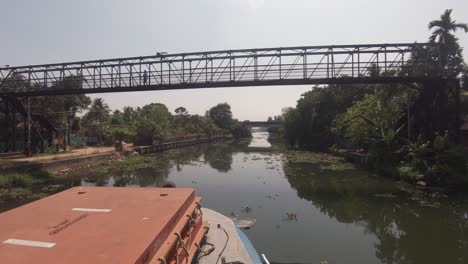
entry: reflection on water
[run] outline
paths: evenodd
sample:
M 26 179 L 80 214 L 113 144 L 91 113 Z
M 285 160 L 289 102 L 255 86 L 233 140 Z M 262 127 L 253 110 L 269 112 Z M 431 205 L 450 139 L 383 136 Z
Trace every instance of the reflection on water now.
M 423 203 L 424 194 L 407 191 L 404 186 L 355 168 L 336 158 L 321 159 L 314 163 L 285 162 L 283 154 L 276 152 L 250 152 L 249 143 L 242 144 L 228 143 L 207 144 L 153 155 L 151 166 L 124 173 L 114 172 L 104 177 L 89 176 L 81 184 L 120 186 L 160 186 L 168 180 L 175 182 L 178 187 L 193 187 L 202 198 L 204 205 L 227 215 L 257 219 L 256 225 L 247 234 L 259 252 L 264 253 L 272 260 L 279 263 L 360 263 L 468 263 L 468 203 L 464 197 L 446 197 L 431 193 L 432 204 Z M 288 217 L 288 213 L 297 215 L 297 219 Z M 255 137 L 266 136 L 255 133 Z
M 268 141 L 268 133 L 265 128 L 253 128 L 252 131 L 252 140 L 249 145 L 249 147 L 256 148 L 267 148 L 271 147 L 271 145 Z
M 154 155 L 154 159 L 158 161 L 157 166 L 132 171 L 97 180 L 91 184 L 122 186 L 160 186 L 168 180 L 175 182 L 178 187 L 194 187 L 203 198 L 203 204 L 224 214 L 257 219 L 257 224 L 247 233 L 259 252 L 267 254 L 270 259 L 280 263 L 361 263 L 468 263 L 468 204 L 464 198 L 429 198 L 435 204 L 425 204 L 420 201 L 420 194 L 405 190 L 404 186 L 345 164 L 340 159 L 322 160 L 315 163 L 296 163 L 283 161 L 282 153 L 272 152 L 257 152 L 268 134 L 264 132 L 255 132 L 251 144 L 210 144 Z M 297 219 L 288 218 L 288 213 L 297 215 Z
M 315 165 L 304 166 L 286 165 L 285 168 L 290 185 L 296 190 L 299 197 L 311 202 L 314 207 L 330 220 L 337 221 L 342 226 L 348 226 L 347 231 L 362 229 L 362 233 L 353 240 L 361 250 L 354 253 L 356 255 L 363 251 L 365 245 L 373 247 L 372 251 L 379 260 L 364 259 L 362 263 L 468 263 L 468 224 L 467 220 L 468 204 L 464 197 L 460 197 L 457 202 L 454 198 L 450 199 L 438 194 L 415 193 L 412 189 L 407 190 L 395 183 L 378 177 L 374 177 L 354 169 L 347 169 L 340 171 L 324 171 L 323 167 Z M 347 233 L 333 232 L 328 240 L 336 240 L 328 246 L 335 244 L 336 254 L 341 255 L 342 260 L 347 258 L 342 253 L 342 248 L 350 246 L 336 239 L 342 237 Z M 428 196 L 427 201 L 433 201 L 429 204 L 423 199 Z M 347 263 L 356 263 L 348 259 Z M 340 259 L 336 259 L 337 263 L 341 263 Z

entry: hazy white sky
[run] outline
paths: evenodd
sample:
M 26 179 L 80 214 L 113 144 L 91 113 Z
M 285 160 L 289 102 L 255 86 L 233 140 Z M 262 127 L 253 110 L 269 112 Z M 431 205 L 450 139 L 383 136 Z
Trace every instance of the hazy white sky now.
M 156 54 L 157 50 L 171 53 L 227 49 L 311 45 L 382 43 L 426 41 L 429 34 L 426 26 L 430 20 L 437 19 L 446 8 L 453 8 L 453 18 L 460 22 L 468 22 L 468 1 L 463 0 L 264 0 L 75 0 L 1 0 L 0 11 L 0 64 L 23 65 Z M 180 106 L 184 106 L 192 113 L 202 114 L 210 107 L 220 102 L 231 103 L 235 117 L 240 119 L 263 120 L 272 115 L 279 114 L 283 107 L 293 106 L 302 93 L 311 87 L 284 86 L 280 87 L 256 87 L 124 93 L 93 95 L 93 97 L 103 97 L 114 110 L 127 105 L 140 106 L 153 102 L 165 103 L 171 111 Z M 458 33 L 463 48 L 468 48 L 468 34 Z M 464 58 L 468 61 L 468 50 Z

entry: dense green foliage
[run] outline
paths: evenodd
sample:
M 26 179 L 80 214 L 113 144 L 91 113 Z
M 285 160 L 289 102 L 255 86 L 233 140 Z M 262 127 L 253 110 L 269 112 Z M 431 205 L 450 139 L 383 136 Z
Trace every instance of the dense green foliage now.
M 251 137 L 251 134 L 249 128 L 245 126 L 240 122 L 236 119 L 233 119 L 230 105 L 226 103 L 220 103 L 207 111 L 206 116 L 210 118 L 219 128 L 229 131 L 235 138 L 244 138 Z
M 101 98 L 92 99 L 85 95 L 68 95 L 52 97 L 33 97 L 30 101 L 31 111 L 34 116 L 38 116 L 50 123 L 50 127 L 56 128 L 58 139 L 66 139 L 58 143 L 64 147 L 72 142 L 70 138 L 71 134 L 87 137 L 89 143 L 100 144 L 116 144 L 117 148 L 121 149 L 123 141 L 129 141 L 139 145 L 149 145 L 163 141 L 169 138 L 197 136 L 212 136 L 216 134 L 229 133 L 238 138 L 251 137 L 250 129 L 233 117 L 230 105 L 226 103 L 218 104 L 207 111 L 205 116 L 197 115 L 191 115 L 185 107 L 179 107 L 175 109 L 175 115 L 171 114 L 165 105 L 158 103 L 152 103 L 138 108 L 125 107 L 121 110 L 112 111 L 106 102 Z M 52 87 L 61 87 L 65 86 L 71 89 L 80 89 L 82 78 L 75 76 L 68 76 L 59 82 L 55 82 Z M 5 81 L 5 89 L 10 89 L 10 84 L 26 88 L 29 84 L 22 75 L 14 75 Z M 48 140 L 51 145 L 53 136 L 41 135 L 42 139 Z M 86 112 L 80 117 L 76 115 L 81 112 Z M 6 121 L 0 119 L 0 124 Z M 35 87 L 28 87 L 29 90 Z
M 383 101 L 378 100 L 378 96 L 371 94 L 367 94 L 364 99 L 356 102 L 356 103 L 346 110 L 346 112 L 337 116 L 337 120 L 333 132 L 337 135 L 343 136 L 344 138 L 349 139 L 353 146 L 357 147 L 368 148 L 375 142 L 386 137 L 384 136 L 394 130 L 403 113 L 396 103 L 393 100 Z
M 463 148 L 458 145 L 461 114 L 460 93 L 460 85 L 441 80 L 437 82 L 409 85 L 384 84 L 342 85 L 330 85 L 322 87 L 314 87 L 311 91 L 304 93 L 297 103 L 296 107 L 285 109 L 283 113 L 284 127 L 282 132 L 289 145 L 308 149 L 325 150 L 333 146 L 367 154 L 370 165 L 381 173 L 394 177 L 401 177 L 413 181 L 423 179 L 431 183 L 443 185 L 468 181 L 466 175 L 466 161 L 463 155 Z M 375 64 L 368 67 L 367 74 L 372 77 L 383 76 L 398 76 L 403 74 L 434 75 L 442 74 L 452 79 L 465 71 L 461 47 L 453 34 L 458 28 L 468 32 L 468 26 L 451 20 L 451 10 L 446 10 L 440 19 L 429 23 L 429 29 L 434 29 L 428 41 L 438 45 L 415 49 L 408 63 L 416 65 L 419 72 L 382 72 Z M 419 65 L 420 61 L 430 61 L 430 64 Z
M 32 103 L 32 109 L 40 109 L 43 114 L 60 132 L 64 132 L 69 137 L 71 132 L 95 139 L 97 144 L 111 144 L 115 143 L 117 148 L 122 148 L 123 141 L 132 142 L 138 145 L 148 145 L 164 141 L 169 138 L 192 136 L 210 136 L 222 133 L 230 133 L 236 138 L 251 137 L 250 130 L 232 117 L 230 105 L 226 103 L 219 104 L 207 111 L 205 116 L 191 115 L 185 107 L 178 107 L 173 115 L 164 104 L 152 103 L 138 108 L 125 107 L 121 110 L 112 111 L 102 98 L 97 98 L 91 101 L 89 97 L 83 95 L 54 97 L 52 101 L 51 97 L 36 97 Z M 72 82 L 68 78 L 61 85 L 69 85 L 72 89 L 78 83 L 74 77 Z M 80 119 L 75 114 L 82 111 L 87 111 Z
M 83 120 L 89 130 L 97 130 L 98 133 L 109 135 L 113 140 L 117 142 L 116 146 L 121 149 L 123 141 L 131 141 L 138 145 L 150 145 L 154 143 L 162 142 L 169 138 L 173 138 L 191 136 L 210 136 L 222 133 L 231 133 L 235 138 L 250 137 L 251 135 L 249 129 L 236 120 L 232 118 L 232 113 L 230 107 L 227 103 L 220 104 L 210 109 L 205 116 L 195 115 L 190 115 L 186 108 L 182 107 L 175 108 L 175 115 L 171 114 L 165 104 L 153 103 L 137 108 L 125 107 L 122 111 L 116 110 L 111 114 L 109 108 L 101 99 L 95 99 L 92 104 L 89 111 L 83 118 Z
M 24 173 L 4 174 L 0 174 L 0 203 L 7 201 L 11 201 L 24 202 L 41 198 L 64 189 L 68 186 L 55 184 L 52 175 L 46 172 L 35 172 L 33 173 Z
M 73 95 L 33 97 L 30 98 L 30 107 L 32 115 L 41 117 L 49 122 L 51 126 L 55 127 L 58 131 L 62 133 L 67 143 L 70 142 L 70 135 L 80 130 L 79 122 L 80 124 L 77 114 L 86 110 L 87 110 L 91 103 L 90 97 L 80 94 L 82 95 Z M 51 89 L 57 87 L 69 89 L 79 89 L 83 80 L 81 77 L 72 75 L 66 77 L 61 81 L 57 81 L 52 85 Z M 16 81 L 24 82 L 23 86 L 29 86 L 23 76 L 19 75 L 12 77 Z M 36 89 L 36 87 L 30 87 L 30 89 Z
M 446 185 L 455 185 L 468 181 L 466 161 L 462 146 L 450 143 L 447 136 L 442 135 L 435 138 L 433 142 L 425 141 L 420 137 L 415 141 L 405 146 L 402 150 L 406 155 L 403 165 L 400 169 L 400 176 L 410 181 L 415 181 L 423 178 L 429 181 Z
M 106 104 L 102 98 L 95 98 L 92 102 L 90 107 L 87 112 L 84 116 L 82 120 L 89 133 L 88 135 L 94 135 L 98 134 L 102 135 L 106 130 L 111 119 L 109 106 Z
M 123 150 L 123 141 L 132 141 L 135 136 L 135 135 L 134 131 L 124 127 L 112 127 L 108 132 L 112 138 L 116 141 L 117 141 L 115 146 L 116 150 Z
M 365 234 L 376 235 L 375 252 L 381 263 L 456 263 L 462 258 L 461 264 L 466 262 L 468 255 L 465 247 L 466 243 L 466 212 L 467 204 L 458 196 L 446 196 L 440 192 L 429 192 L 417 189 L 403 182 L 393 182 L 379 177 L 350 165 L 339 158 L 305 151 L 287 151 L 283 156 L 289 162 L 285 162 L 283 168 L 289 183 L 301 198 L 309 202 L 329 217 L 341 223 L 348 224 L 356 224 L 365 229 Z M 446 256 L 441 257 L 441 244 L 448 249 Z M 428 236 L 440 238 L 436 244 Z M 362 263 L 367 261 L 356 261 Z
M 307 92 L 298 100 L 296 108 L 291 108 L 285 109 L 283 114 L 285 127 L 284 132 L 287 139 L 290 144 L 312 149 L 324 149 L 330 145 L 333 141 L 334 137 L 332 130 L 336 116 L 347 109 L 353 102 L 362 98 L 367 90 L 367 87 L 363 87 L 358 85 L 331 85 L 327 87 L 316 87 L 311 91 Z

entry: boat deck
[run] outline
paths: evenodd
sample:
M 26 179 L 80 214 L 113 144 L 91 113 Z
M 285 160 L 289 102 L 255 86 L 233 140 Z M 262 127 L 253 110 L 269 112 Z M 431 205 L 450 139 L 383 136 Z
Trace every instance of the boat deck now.
M 173 233 L 179 222 L 187 220 L 186 214 L 189 209 L 198 200 L 193 189 L 171 188 L 164 189 L 160 188 L 76 187 L 65 191 L 0 214 L 0 258 L 2 264 L 19 263 L 46 263 L 50 264 L 59 263 L 150 263 L 157 251 L 168 239 Z M 197 231 L 203 229 L 200 222 L 197 227 Z M 197 232 L 197 237 L 202 238 Z
M 206 240 L 209 244 L 202 245 L 202 249 L 206 252 L 209 251 L 214 244 L 214 251 L 204 257 L 203 254 L 199 254 L 198 264 L 228 263 L 262 264 L 262 263 L 257 253 L 250 243 L 247 238 L 242 239 L 242 231 L 239 230 L 231 219 L 215 211 L 203 207 L 203 219 L 209 223 L 209 231 L 206 236 Z

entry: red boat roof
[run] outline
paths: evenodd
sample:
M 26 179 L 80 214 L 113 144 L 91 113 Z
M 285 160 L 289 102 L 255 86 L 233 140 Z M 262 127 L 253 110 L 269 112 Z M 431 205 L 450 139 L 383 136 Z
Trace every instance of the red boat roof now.
M 76 187 L 65 191 L 0 214 L 0 257 L 1 263 L 46 263 L 50 264 L 59 263 L 148 263 L 156 252 L 166 240 L 184 214 L 195 201 L 195 194 L 193 189 L 108 187 Z

